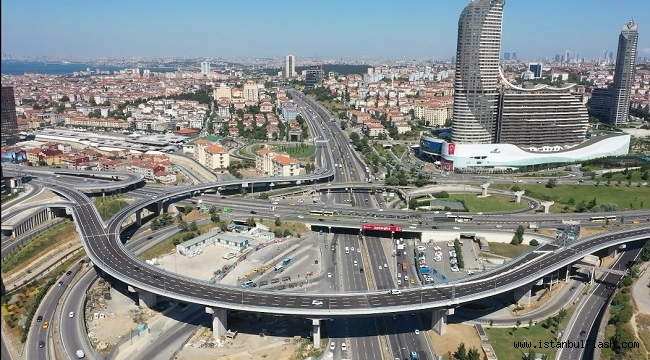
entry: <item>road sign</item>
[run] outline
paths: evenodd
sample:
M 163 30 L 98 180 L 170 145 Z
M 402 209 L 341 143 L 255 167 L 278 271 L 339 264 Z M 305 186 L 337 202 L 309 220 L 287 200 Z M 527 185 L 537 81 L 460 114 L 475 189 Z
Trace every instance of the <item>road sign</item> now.
M 362 230 L 370 230 L 383 231 L 400 232 L 404 229 L 403 228 L 398 226 L 388 225 L 373 225 L 365 224 L 363 225 L 362 226 Z

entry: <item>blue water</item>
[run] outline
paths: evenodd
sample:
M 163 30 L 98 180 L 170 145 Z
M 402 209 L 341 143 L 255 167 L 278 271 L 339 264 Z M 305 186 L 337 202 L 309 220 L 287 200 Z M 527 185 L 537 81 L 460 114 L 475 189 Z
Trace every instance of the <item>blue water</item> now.
M 89 67 L 91 71 L 101 70 L 99 71 L 118 71 L 127 68 L 135 68 L 136 66 L 121 67 L 115 66 L 100 66 L 82 63 L 69 63 L 67 64 L 55 63 L 20 61 L 11 61 L 3 60 L 0 62 L 1 74 L 22 75 L 26 73 L 34 74 L 35 73 L 41 74 L 62 75 L 71 74 L 74 72 L 86 71 Z M 163 68 L 151 67 L 150 69 L 154 71 L 173 71 L 173 68 Z M 146 67 L 140 67 L 141 70 L 148 68 Z

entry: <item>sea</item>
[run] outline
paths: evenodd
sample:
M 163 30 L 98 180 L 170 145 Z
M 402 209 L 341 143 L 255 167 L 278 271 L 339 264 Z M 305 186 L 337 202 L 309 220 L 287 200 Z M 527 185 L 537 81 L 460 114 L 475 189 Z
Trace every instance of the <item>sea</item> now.
M 118 66 L 96 65 L 84 63 L 61 63 L 47 62 L 25 61 L 1 60 L 0 65 L 2 75 L 22 75 L 26 73 L 31 74 L 67 75 L 71 75 L 75 72 L 86 71 L 89 69 L 92 71 L 118 71 L 127 68 L 134 68 L 137 66 Z M 140 70 L 149 69 L 152 71 L 174 71 L 176 68 L 166 67 L 139 67 Z

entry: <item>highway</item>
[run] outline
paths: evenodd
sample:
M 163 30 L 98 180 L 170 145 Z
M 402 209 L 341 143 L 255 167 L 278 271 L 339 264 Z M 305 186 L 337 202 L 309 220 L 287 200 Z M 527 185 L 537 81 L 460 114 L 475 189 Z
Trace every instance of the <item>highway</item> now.
M 562 337 L 563 341 L 579 342 L 580 341 L 591 341 L 595 344 L 597 339 L 599 328 L 610 298 L 614 292 L 622 276 L 617 274 L 607 273 L 602 280 L 596 282 L 593 289 L 578 307 L 566 329 L 566 333 Z M 645 243 L 644 241 L 637 241 L 628 244 L 625 250 L 612 266 L 613 269 L 620 267 L 625 268 L 629 268 L 631 263 L 637 259 Z M 558 349 L 556 360 L 593 359 L 594 353 L 594 347 L 577 347 L 568 349 Z M 605 339 L 602 341 L 607 341 L 610 339 Z

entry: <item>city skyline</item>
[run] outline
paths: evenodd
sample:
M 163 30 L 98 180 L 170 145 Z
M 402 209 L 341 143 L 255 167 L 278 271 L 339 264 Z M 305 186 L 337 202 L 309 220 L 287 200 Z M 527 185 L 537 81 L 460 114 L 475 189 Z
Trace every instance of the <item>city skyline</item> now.
M 282 57 L 288 53 L 298 57 L 365 57 L 450 59 L 456 51 L 457 17 L 469 1 L 437 2 L 419 2 L 396 7 L 394 3 L 361 1 L 353 3 L 332 0 L 324 8 L 316 4 L 287 1 L 269 2 L 253 1 L 252 6 L 243 7 L 228 3 L 196 2 L 179 10 L 177 3 L 144 1 L 136 3 L 118 1 L 107 7 L 93 3 L 72 1 L 52 3 L 21 2 L 10 0 L 2 3 L 2 53 L 18 57 L 138 57 L 184 56 L 191 57 Z M 519 59 L 552 57 L 568 50 L 586 58 L 600 58 L 605 51 L 615 51 L 620 24 L 632 19 L 634 14 L 650 13 L 650 3 L 640 0 L 626 0 L 593 4 L 576 3 L 548 0 L 541 9 L 521 0 L 510 0 L 504 7 L 502 52 L 517 53 Z M 638 48 L 638 56 L 650 56 L 650 39 L 640 34 Z

